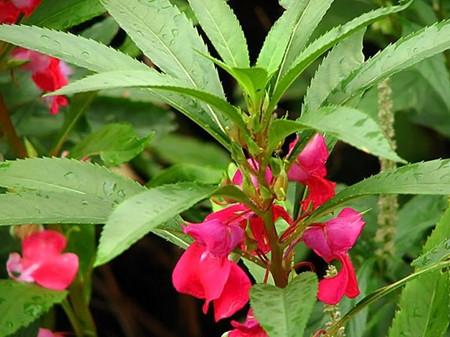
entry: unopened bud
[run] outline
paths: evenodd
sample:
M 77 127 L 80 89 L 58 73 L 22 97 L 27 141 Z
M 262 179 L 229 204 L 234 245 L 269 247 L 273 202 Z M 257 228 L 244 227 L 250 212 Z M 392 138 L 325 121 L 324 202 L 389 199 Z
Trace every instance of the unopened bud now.
M 43 226 L 42 225 L 32 224 L 29 224 L 25 225 L 19 225 L 11 226 L 10 229 L 10 235 L 15 238 L 22 240 L 32 234 L 43 230 Z

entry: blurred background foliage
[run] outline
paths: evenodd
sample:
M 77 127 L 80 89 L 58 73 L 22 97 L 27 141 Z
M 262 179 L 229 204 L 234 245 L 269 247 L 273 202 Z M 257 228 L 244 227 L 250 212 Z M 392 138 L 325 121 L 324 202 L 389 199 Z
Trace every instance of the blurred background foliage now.
M 208 183 L 215 183 L 221 180 L 229 164 L 229 155 L 205 133 L 182 115 L 174 112 L 147 92 L 136 89 L 104 91 L 71 97 L 71 104 L 56 116 L 50 115 L 29 75 L 13 65 L 0 73 L 0 90 L 20 137 L 27 140 L 30 155 L 60 155 L 63 149 L 79 160 L 86 156 L 130 176 L 151 187 L 181 180 L 198 180 Z M 180 253 L 178 249 L 150 234 L 110 264 L 94 272 L 92 307 L 101 337 L 127 336 L 186 337 L 217 336 L 228 327 L 226 322 L 215 325 L 211 316 L 202 316 L 199 302 L 192 298 L 177 294 L 172 287 L 170 279 L 173 267 Z M 450 156 L 450 51 L 426 60 L 390 78 L 395 114 L 395 129 L 399 155 L 411 162 Z M 352 253 L 363 294 L 405 275 L 411 271 L 409 264 L 419 253 L 419 249 L 446 207 L 446 198 L 431 196 L 401 197 L 395 241 L 395 256 L 382 266 L 373 259 L 376 246 L 374 238 L 377 227 L 377 198 L 370 196 L 351 205 L 360 211 L 369 211 L 364 215 L 367 224 L 362 236 Z M 121 50 L 152 65 L 95 0 L 43 0 L 42 6 L 24 23 L 65 30 L 91 38 Z M 402 36 L 450 16 L 450 0 L 416 0 L 410 8 L 374 24 L 368 30 L 363 44 L 366 59 Z M 276 0 L 229 0 L 240 21 L 248 39 L 251 57 L 255 59 L 269 28 L 283 11 Z M 330 178 L 342 184 L 351 184 L 379 171 L 378 159 L 338 142 L 328 164 Z M 386 335 L 395 309 L 395 299 L 387 298 L 357 316 L 347 329 L 347 337 L 373 337 Z M 384 0 L 335 0 L 316 32 L 316 36 L 367 11 L 391 3 Z M 307 86 L 318 64 L 314 64 L 292 87 L 278 108 L 279 115 L 298 115 Z M 78 235 L 82 245 L 72 249 L 86 253 L 95 246 L 95 235 L 81 226 L 71 227 L 71 235 Z M 373 118 L 378 119 L 377 87 L 366 92 L 359 107 Z M 10 237 L 5 227 L 0 227 L 0 264 L 4 265 L 8 253 L 17 248 L 18 243 Z M 228 98 L 238 104 L 240 95 L 234 81 L 221 72 L 221 76 Z M 189 221 L 200 221 L 211 205 L 204 203 L 183 215 Z M 309 328 L 310 333 L 314 332 L 323 316 L 322 304 L 318 303 Z M 195 23 L 195 17 L 184 0 L 171 0 Z M 0 138 L 0 154 L 6 159 L 15 159 L 6 142 Z M 313 258 L 303 248 L 297 251 L 297 260 Z M 87 75 L 85 70 L 74 68 L 73 80 Z M 72 9 L 77 5 L 76 15 L 64 15 L 65 10 Z M 345 313 L 351 301 L 344 301 L 340 310 Z M 4 268 L 0 268 L 1 277 L 6 277 Z M 47 315 L 51 321 L 57 313 Z

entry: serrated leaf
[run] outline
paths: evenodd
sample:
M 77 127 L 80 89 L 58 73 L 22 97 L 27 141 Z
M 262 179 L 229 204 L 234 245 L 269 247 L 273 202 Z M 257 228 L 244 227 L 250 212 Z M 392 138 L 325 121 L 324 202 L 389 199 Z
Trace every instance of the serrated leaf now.
M 91 156 L 100 155 L 104 163 L 109 166 L 116 166 L 132 159 L 144 150 L 148 143 L 153 138 L 153 134 L 142 138 L 138 136 L 132 126 L 125 124 L 108 124 L 86 137 L 73 148 L 70 152 L 70 156 L 76 159 L 80 159 Z
M 369 88 L 378 82 L 396 73 L 412 66 L 425 59 L 442 52 L 450 48 L 450 20 L 446 20 L 404 37 L 387 47 L 364 63 L 346 79 L 342 82 L 342 89 L 332 97 L 332 102 L 343 102 L 355 95 Z
M 311 313 L 314 304 L 316 300 L 317 288 L 318 283 L 316 274 L 309 272 L 305 272 L 294 278 L 284 289 L 269 285 L 257 284 L 253 286 L 250 293 L 251 303 L 255 316 L 270 337 L 302 337 L 307 322 Z
M 411 265 L 417 269 L 420 269 L 431 265 L 449 258 L 450 256 L 450 239 L 445 239 L 440 243 L 429 251 L 420 256 L 413 261 Z
M 33 25 L 42 26 L 55 29 L 64 30 L 84 22 L 94 17 L 102 14 L 105 10 L 97 0 L 60 0 L 56 1 L 52 0 L 43 0 L 41 3 L 29 18 L 24 20 L 24 23 L 28 25 Z
M 0 313 L 0 336 L 7 336 L 26 326 L 34 321 L 49 310 L 55 304 L 62 302 L 67 295 L 66 291 L 53 291 L 31 284 L 21 283 L 11 280 L 0 280 Z
M 363 112 L 353 108 L 342 106 L 338 107 L 324 107 L 318 110 L 305 113 L 296 121 L 286 120 L 275 121 L 271 128 L 269 136 L 269 149 L 274 150 L 276 146 L 284 141 L 285 137 L 294 132 L 302 130 L 306 128 L 310 128 L 343 141 L 363 151 L 377 156 L 395 161 L 404 162 L 391 148 L 388 142 L 378 124 Z
M 364 61 L 364 55 L 362 52 L 365 30 L 364 28 L 359 32 L 355 33 L 335 46 L 328 54 L 321 63 L 310 84 L 305 95 L 302 112 L 313 111 L 321 107 L 327 98 L 338 85 L 344 79 L 356 68 Z
M 33 223 L 36 224 L 57 224 L 61 223 L 76 224 L 99 224 L 104 223 L 111 212 L 113 208 L 113 203 L 92 195 L 85 195 L 59 192 L 23 191 L 19 193 L 14 193 L 0 194 L 0 225 L 16 225 Z
M 443 160 L 436 160 L 411 164 L 392 170 L 386 171 L 368 178 L 347 188 L 336 194 L 336 196 L 320 207 L 314 212 L 308 221 L 313 221 L 350 200 L 367 195 L 378 194 L 401 194 L 446 195 L 450 194 L 450 158 Z
M 69 63 L 94 71 L 99 72 L 117 70 L 145 70 L 149 68 L 146 65 L 126 55 L 95 41 L 71 34 L 33 26 L 0 25 L 0 40 L 1 40 L 59 58 Z
M 95 264 L 97 266 L 108 262 L 120 254 L 146 234 L 154 229 L 158 226 L 168 221 L 180 213 L 190 208 L 198 202 L 210 196 L 213 192 L 217 190 L 216 186 L 201 185 L 194 183 L 178 183 L 180 184 L 165 185 L 150 189 L 134 196 L 126 200 L 117 207 L 109 218 L 103 229 L 100 239 L 97 256 Z
M 179 81 L 169 76 L 148 69 L 147 71 L 116 71 L 99 73 L 71 83 L 60 89 L 51 93 L 51 95 L 64 95 L 82 92 L 86 92 L 104 89 L 109 89 L 133 87 L 146 87 L 180 94 L 197 99 L 213 106 L 218 110 L 225 119 L 229 119 L 235 122 L 245 133 L 246 127 L 238 109 L 223 99 L 208 92 L 183 86 Z M 211 127 L 206 123 L 196 114 L 187 115 L 198 124 L 207 130 Z M 171 105 L 177 109 L 179 105 Z
M 118 32 L 120 27 L 117 24 L 112 17 L 108 17 L 103 20 L 99 22 L 84 30 L 81 34 L 83 37 L 97 41 L 106 45 L 109 45 L 115 36 Z
M 422 276 L 406 285 L 401 295 L 399 306 L 399 310 L 396 314 L 392 325 L 389 331 L 389 337 L 398 337 L 402 336 L 419 337 L 436 337 L 443 336 L 446 332 L 449 325 L 449 318 L 450 312 L 448 291 L 450 283 L 448 272 L 442 272 L 438 270 Z M 450 239 L 450 209 L 448 209 L 425 244 L 423 250 L 424 254 L 431 253 L 434 249 L 438 249 L 441 241 Z
M 119 203 L 126 198 L 142 191 L 144 188 L 132 180 L 117 175 L 100 166 L 91 163 L 78 161 L 69 159 L 49 158 L 25 159 L 24 160 L 8 161 L 0 163 L 0 185 L 16 191 L 31 190 L 35 190 L 43 192 L 57 192 L 77 196 L 93 196 L 114 203 Z
M 290 86 L 302 73 L 305 69 L 330 48 L 351 34 L 362 28 L 367 26 L 376 21 L 388 15 L 404 10 L 413 2 L 410 0 L 401 5 L 382 8 L 366 13 L 343 25 L 335 27 L 320 37 L 309 44 L 306 48 L 295 60 L 292 65 L 278 83 L 273 92 L 268 110 L 273 110 L 285 92 Z
M 249 67 L 249 57 L 246 39 L 239 22 L 234 13 L 225 0 L 189 0 L 189 3 L 195 14 L 202 28 L 205 32 L 224 62 L 233 67 Z

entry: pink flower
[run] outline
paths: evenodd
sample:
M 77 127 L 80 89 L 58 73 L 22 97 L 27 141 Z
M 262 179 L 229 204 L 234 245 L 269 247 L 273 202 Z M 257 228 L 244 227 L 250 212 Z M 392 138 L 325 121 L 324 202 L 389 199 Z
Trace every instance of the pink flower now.
M 44 92 L 52 92 L 64 86 L 68 83 L 68 77 L 71 73 L 71 69 L 61 60 L 32 51 L 20 48 L 17 48 L 13 53 L 14 59 L 28 61 L 28 63 L 24 65 L 24 69 L 28 70 L 32 73 L 32 78 L 37 87 Z M 59 112 L 59 108 L 67 105 L 69 100 L 64 96 L 52 96 L 45 99 L 50 109 L 51 114 L 56 114 Z
M 327 172 L 325 164 L 329 156 L 328 150 L 324 138 L 320 134 L 316 134 L 307 144 L 300 154 L 298 156 L 288 172 L 288 179 L 300 182 L 308 187 L 308 196 L 302 203 L 302 209 L 307 210 L 311 205 L 314 210 L 335 195 L 335 183 L 325 179 Z M 294 147 L 298 139 L 290 144 L 291 152 Z
M 61 233 L 51 230 L 46 230 L 34 233 L 25 238 L 22 242 L 22 257 L 17 253 L 11 253 L 7 262 L 7 270 L 10 277 L 18 281 L 25 282 L 34 282 L 45 288 L 56 290 L 64 290 L 71 284 L 78 270 L 78 256 L 72 253 L 62 253 L 66 246 L 67 242 L 66 238 Z
M 54 333 L 48 329 L 40 328 L 38 332 L 38 333 L 37 337 L 63 337 L 63 334 L 59 333 Z
M 0 0 L 0 23 L 12 24 L 16 22 L 21 14 L 28 16 L 33 12 L 36 8 L 40 4 L 41 0 Z
M 336 276 L 321 280 L 319 284 L 318 298 L 323 302 L 329 304 L 337 304 L 345 294 L 348 298 L 353 298 L 359 295 L 359 291 L 356 276 L 348 252 L 352 248 L 360 234 L 365 224 L 360 214 L 356 211 L 350 208 L 345 208 L 339 213 L 337 217 L 323 224 L 315 224 L 305 230 L 303 237 L 305 244 L 312 249 L 328 263 L 334 260 L 339 260 L 341 264 L 341 270 Z
M 244 323 L 240 323 L 236 321 L 232 321 L 231 324 L 235 329 L 229 333 L 228 337 L 268 337 L 268 336 L 254 316 L 251 308 L 247 315 L 246 321 Z
M 205 247 L 195 241 L 184 253 L 178 262 L 173 272 L 172 279 L 174 286 L 179 292 L 193 296 L 205 300 L 203 308 L 203 313 L 207 312 L 210 302 L 213 302 L 214 308 L 214 315 L 216 321 L 230 316 L 243 307 L 249 300 L 249 292 L 251 285 L 249 278 L 240 268 L 237 264 L 229 260 L 224 256 L 215 256 L 207 251 Z

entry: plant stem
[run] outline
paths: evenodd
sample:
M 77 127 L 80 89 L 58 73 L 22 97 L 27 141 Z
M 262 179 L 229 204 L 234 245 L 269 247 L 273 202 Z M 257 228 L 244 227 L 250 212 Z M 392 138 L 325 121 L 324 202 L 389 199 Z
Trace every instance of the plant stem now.
M 83 336 L 88 337 L 97 337 L 96 327 L 91 313 L 89 307 L 89 300 L 85 293 L 85 283 L 80 280 L 76 280 L 72 286 L 70 296 L 71 302 L 79 324 L 82 330 Z
M 283 263 L 283 256 L 281 247 L 279 244 L 279 240 L 277 232 L 273 221 L 272 210 L 268 210 L 270 211 L 265 212 L 263 218 L 269 242 L 271 249 L 271 255 L 270 270 L 274 279 L 276 287 L 283 288 L 287 286 L 288 282 L 289 271 L 285 270 Z
M 10 117 L 7 107 L 5 103 L 2 95 L 0 95 L 0 129 L 4 134 L 11 148 L 15 155 L 19 158 L 23 158 L 27 157 L 26 149 L 19 137 L 13 124 Z
M 84 337 L 83 330 L 75 314 L 71 305 L 67 299 L 65 299 L 61 304 L 74 330 L 76 336 L 79 337 Z

